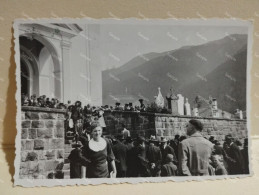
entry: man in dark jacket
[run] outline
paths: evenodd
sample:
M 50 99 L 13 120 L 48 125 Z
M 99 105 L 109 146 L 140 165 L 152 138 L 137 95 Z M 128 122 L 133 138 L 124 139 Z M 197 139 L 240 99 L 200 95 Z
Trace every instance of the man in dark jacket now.
M 150 177 L 151 175 L 149 168 L 149 162 L 146 156 L 146 146 L 145 142 L 146 142 L 145 138 L 140 136 L 140 137 L 137 138 L 136 157 L 137 164 L 136 162 L 136 168 L 138 173 L 138 177 Z
M 233 175 L 244 174 L 244 161 L 242 153 L 239 148 L 234 142 L 234 140 L 231 135 L 226 135 L 225 140 L 226 144 L 228 147 L 227 151 L 226 149 L 225 160 L 227 161 L 228 167 L 228 171 L 230 175 Z
M 127 158 L 127 147 L 121 142 L 122 140 L 122 135 L 118 135 L 117 138 L 116 144 L 114 145 L 113 145 L 112 149 L 115 156 L 115 160 L 117 172 L 117 178 L 126 177 L 127 165 L 126 166 Z
M 155 137 L 156 136 L 151 136 L 150 140 L 149 141 L 149 146 L 147 148 L 147 158 L 149 162 L 150 170 L 152 176 L 155 177 L 159 176 L 160 175 L 161 163 L 162 159 L 162 155 L 159 147 L 155 146 L 155 144 L 157 141 Z
M 166 158 L 168 154 L 172 154 L 174 156 L 174 160 L 176 164 L 177 162 L 176 158 L 177 159 L 173 148 L 169 146 L 167 142 L 168 142 L 166 138 L 162 137 L 161 138 L 161 146 L 160 148 L 162 156 L 162 164 L 165 164 L 166 162 Z

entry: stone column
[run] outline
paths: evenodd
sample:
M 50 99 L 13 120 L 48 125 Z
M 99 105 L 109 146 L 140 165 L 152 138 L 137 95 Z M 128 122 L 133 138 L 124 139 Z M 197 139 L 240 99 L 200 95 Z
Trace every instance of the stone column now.
M 63 78 L 62 76 L 63 82 L 63 87 L 62 85 L 63 91 L 62 89 L 63 93 L 62 101 L 65 103 L 67 103 L 68 99 L 69 101 L 71 97 L 70 90 L 71 87 L 70 82 L 70 51 L 71 43 L 68 41 L 61 40 L 62 59 L 62 64 Z

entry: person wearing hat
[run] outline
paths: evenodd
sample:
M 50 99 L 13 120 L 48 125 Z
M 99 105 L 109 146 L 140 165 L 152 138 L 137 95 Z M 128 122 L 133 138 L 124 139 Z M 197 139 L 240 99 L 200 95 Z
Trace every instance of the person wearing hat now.
M 83 174 L 82 171 L 82 166 L 89 166 L 87 165 L 91 162 L 89 160 L 82 155 L 82 151 L 81 149 L 82 145 L 80 141 L 72 145 L 73 149 L 74 148 L 69 155 L 68 158 L 70 162 L 70 178 L 81 178 Z
M 129 105 L 129 111 L 134 111 L 134 108 L 132 102 L 131 102 L 127 105 Z
M 178 135 L 175 135 L 174 140 L 173 138 L 170 142 L 170 145 L 173 149 L 174 150 L 176 159 L 178 159 L 178 148 L 180 141 L 180 135 L 176 134 Z
M 149 162 L 146 156 L 146 141 L 144 137 L 140 136 L 139 136 L 136 141 L 136 160 L 137 163 L 136 164 L 137 173 L 138 177 L 149 177 L 151 176 L 149 168 Z
M 221 146 L 219 141 L 217 140 L 215 140 L 214 143 L 215 144 L 214 147 L 213 154 L 218 155 L 223 155 L 224 154 L 224 150 L 222 146 Z
M 226 160 L 228 167 L 228 171 L 230 175 L 233 175 L 244 174 L 245 171 L 244 160 L 242 153 L 238 146 L 234 142 L 234 138 L 230 135 L 226 135 L 225 138 L 225 144 L 227 149 L 225 150 L 224 159 Z
M 119 110 L 117 111 L 122 110 L 124 110 L 120 107 L 120 103 L 118 101 L 117 103 L 116 101 L 114 110 Z
M 144 100 L 143 99 L 139 99 L 140 105 L 140 112 L 145 112 L 146 111 L 145 104 L 143 102 Z
M 149 142 L 149 146 L 147 148 L 147 160 L 149 161 L 150 171 L 152 176 L 155 177 L 159 176 L 160 174 L 161 167 L 162 155 L 160 149 L 160 148 L 155 145 L 157 142 L 157 138 L 156 140 L 155 136 L 151 136 Z
M 209 175 L 209 162 L 213 149 L 213 144 L 202 136 L 201 132 L 203 128 L 203 125 L 199 120 L 193 119 L 188 122 L 188 123 L 186 127 L 187 128 L 187 132 L 186 132 L 189 137 L 181 142 L 179 145 L 179 174 L 185 176 L 200 176 Z
M 115 162 L 117 171 L 117 177 L 119 178 L 126 177 L 127 165 L 126 166 L 127 156 L 127 147 L 122 143 L 123 137 L 120 133 L 117 137 L 116 142 L 112 147 L 115 158 Z
M 174 161 L 174 156 L 172 154 L 168 154 L 166 157 L 166 164 L 164 164 L 161 168 L 161 176 L 164 177 L 176 176 L 178 175 L 177 166 L 173 163 Z
M 161 137 L 160 146 L 160 148 L 162 156 L 162 164 L 165 164 L 166 162 L 166 158 L 168 154 L 172 154 L 175 158 L 174 159 L 176 162 L 174 163 L 177 163 L 177 161 L 176 159 L 177 159 L 173 148 L 172 147 L 168 145 L 168 141 L 165 137 Z

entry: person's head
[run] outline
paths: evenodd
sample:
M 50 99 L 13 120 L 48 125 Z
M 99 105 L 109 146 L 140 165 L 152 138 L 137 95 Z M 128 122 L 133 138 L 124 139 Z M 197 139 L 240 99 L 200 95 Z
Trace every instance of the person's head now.
M 174 138 L 174 139 L 179 141 L 180 135 L 176 134 Z
M 138 144 L 144 147 L 145 147 L 145 138 L 141 136 L 140 135 L 137 139 Z
M 190 120 L 186 127 L 187 129 L 187 135 L 189 135 L 189 136 L 197 132 L 197 131 L 201 132 L 203 128 L 203 125 L 199 120 L 193 119 L 191 120 Z
M 97 121 L 95 121 L 91 123 L 90 129 L 91 131 L 90 130 L 93 139 L 96 141 L 98 141 L 100 138 L 102 134 L 102 128 L 99 122 Z
M 230 144 L 233 142 L 233 139 L 231 135 L 226 135 L 225 138 L 225 143 L 229 145 Z
M 221 155 L 212 155 L 211 158 L 212 166 L 214 167 L 216 167 L 223 162 L 221 161 L 223 160 Z
M 133 141 L 131 137 L 127 137 L 126 139 L 126 143 L 130 143 L 129 144 L 133 143 Z
M 156 145 L 157 144 L 157 140 L 155 136 L 156 135 L 151 135 L 150 139 L 149 140 L 149 144 L 152 145 Z
M 161 141 L 160 142 L 162 147 L 165 147 L 167 145 L 167 141 L 168 141 L 165 137 L 161 137 Z
M 167 154 L 165 161 L 166 159 L 166 163 L 169 163 L 174 161 L 174 156 L 171 154 Z
M 215 140 L 214 143 L 216 146 L 220 146 L 221 145 L 219 141 L 217 140 Z
M 126 127 L 124 123 L 121 124 L 123 129 Z
M 214 144 L 215 140 L 214 136 L 210 136 L 209 140 L 212 144 L 213 142 Z

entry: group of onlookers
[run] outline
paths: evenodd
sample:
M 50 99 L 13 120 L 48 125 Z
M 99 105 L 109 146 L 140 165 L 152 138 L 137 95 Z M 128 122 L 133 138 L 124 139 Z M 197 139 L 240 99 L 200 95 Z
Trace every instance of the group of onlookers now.
M 212 136 L 208 140 L 202 136 L 203 124 L 198 120 L 194 119 L 189 121 L 186 126 L 186 136 L 175 135 L 174 139 L 168 140 L 164 137 L 157 138 L 156 136 L 152 136 L 148 139 L 141 136 L 132 139 L 130 131 L 126 128 L 126 124 L 121 124 L 122 128 L 120 133 L 114 137 L 113 135 L 106 136 L 102 135 L 103 131 L 106 127 L 103 115 L 104 111 L 110 110 L 129 111 L 145 111 L 146 109 L 141 98 L 139 107 L 133 107 L 132 103 L 127 104 L 123 107 L 117 102 L 114 107 L 106 105 L 99 107 L 90 106 L 89 104 L 83 107 L 80 101 L 76 101 L 73 105 L 69 100 L 67 104 L 60 103 L 56 98 L 50 99 L 43 95 L 37 98 L 36 95 L 28 96 L 22 94 L 22 106 L 33 106 L 63 109 L 67 109 L 67 119 L 65 123 L 66 134 L 72 137 L 74 149 L 69 156 L 70 164 L 70 174 L 71 178 L 77 178 L 86 177 L 90 178 L 107 177 L 147 177 L 170 176 L 197 176 L 249 174 L 248 139 L 245 139 L 243 145 L 239 140 L 235 139 L 230 135 L 226 135 L 223 143 L 221 143 Z
M 152 135 L 149 139 L 139 136 L 134 139 L 130 138 L 130 132 L 124 127 L 120 134 L 116 136 L 102 136 L 102 129 L 101 125 L 98 121 L 94 122 L 94 127 L 91 126 L 90 136 L 86 133 L 81 135 L 75 149 L 71 153 L 69 158 L 71 162 L 71 178 L 91 177 L 135 177 L 194 176 L 225 175 L 249 174 L 248 151 L 248 143 L 246 138 L 242 150 L 236 145 L 236 141 L 228 134 L 222 147 L 218 141 L 212 139 L 208 140 L 202 136 L 201 132 L 203 128 L 202 123 L 198 120 L 190 120 L 186 127 L 188 137 L 176 135 L 174 139 L 169 141 L 164 136 L 159 139 Z M 78 169 L 78 175 L 73 175 L 74 166 L 73 162 L 79 162 L 79 167 L 82 166 L 86 169 Z M 100 174 L 94 169 L 101 169 L 105 174 Z M 93 174 L 89 174 L 89 170 L 95 170 Z M 72 155 L 76 150 L 77 156 Z M 104 156 L 96 154 L 98 153 L 105 154 Z M 104 161 L 99 163 L 100 158 Z M 107 149 L 104 152 L 105 145 Z

